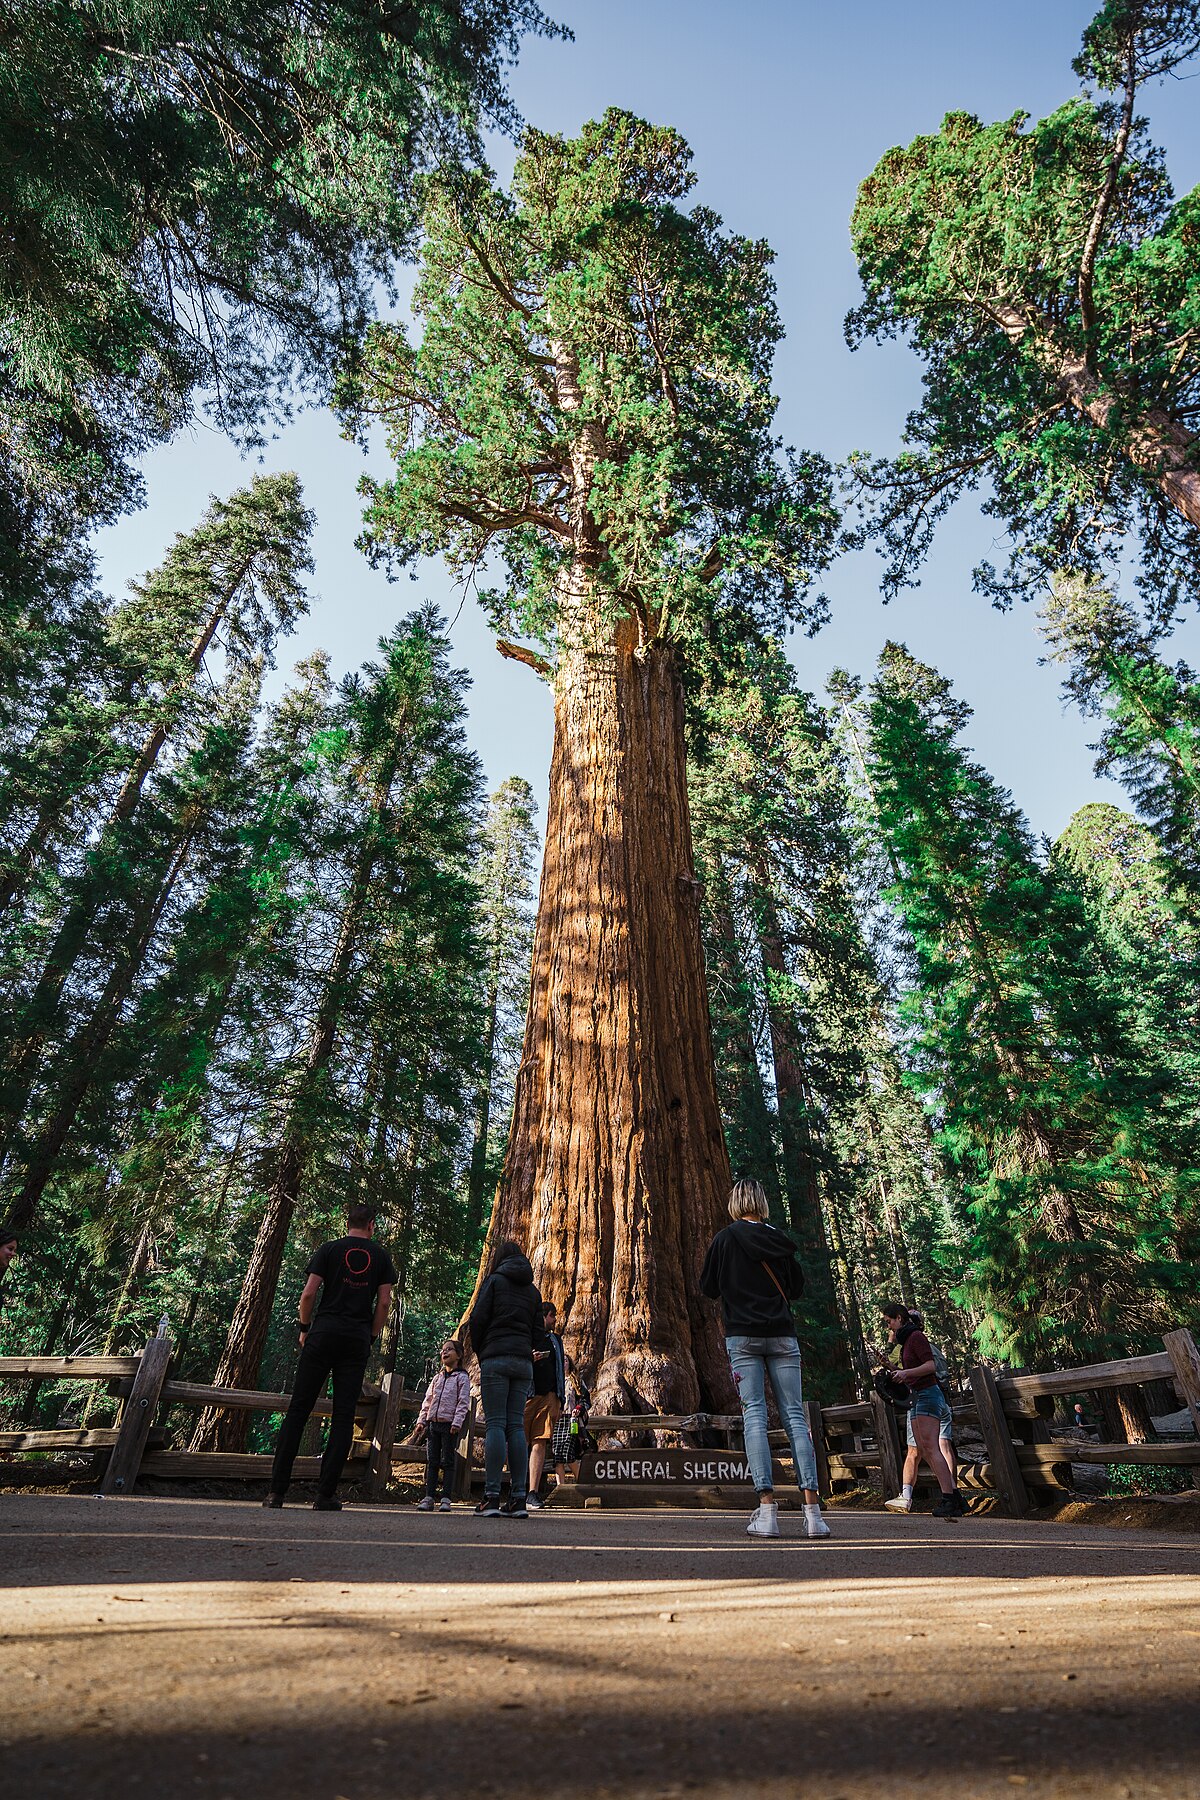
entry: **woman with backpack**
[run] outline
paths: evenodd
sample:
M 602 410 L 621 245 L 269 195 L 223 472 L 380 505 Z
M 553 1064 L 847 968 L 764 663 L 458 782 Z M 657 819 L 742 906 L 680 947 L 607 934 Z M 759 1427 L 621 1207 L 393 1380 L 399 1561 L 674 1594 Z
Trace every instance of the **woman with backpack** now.
M 759 1182 L 739 1178 L 731 1190 L 728 1209 L 732 1223 L 716 1235 L 707 1253 L 700 1280 L 701 1293 L 720 1302 L 730 1363 L 743 1414 L 746 1451 L 759 1502 L 746 1530 L 750 1536 L 778 1537 L 779 1528 L 767 1427 L 766 1382 L 768 1374 L 792 1452 L 796 1478 L 803 1491 L 805 1530 L 810 1539 L 831 1535 L 820 1511 L 815 1454 L 802 1397 L 800 1352 L 790 1304 L 803 1292 L 803 1278 L 792 1241 L 769 1223 L 766 1195 Z
M 938 1378 L 937 1357 L 922 1328 L 916 1324 L 908 1310 L 898 1302 L 887 1302 L 881 1309 L 881 1316 L 900 1355 L 894 1374 L 910 1391 L 909 1416 L 917 1454 L 924 1459 L 938 1483 L 942 1496 L 933 1509 L 933 1517 L 956 1520 L 968 1511 L 958 1489 L 955 1464 L 943 1449 L 940 1433 L 949 1414 L 952 1429 L 952 1411 Z M 902 1503 L 906 1496 L 904 1491 L 897 1497 Z M 909 1510 L 902 1505 L 892 1510 Z
M 485 1419 L 485 1496 L 475 1511 L 487 1517 L 527 1518 L 528 1451 L 524 1430 L 524 1408 L 533 1382 L 533 1351 L 550 1352 L 551 1344 L 544 1326 L 542 1298 L 533 1282 L 532 1266 L 516 1242 L 507 1239 L 497 1246 L 469 1319 L 471 1341 L 480 1366 L 480 1386 Z M 502 1509 L 499 1498 L 506 1453 L 510 1477 L 510 1499 Z

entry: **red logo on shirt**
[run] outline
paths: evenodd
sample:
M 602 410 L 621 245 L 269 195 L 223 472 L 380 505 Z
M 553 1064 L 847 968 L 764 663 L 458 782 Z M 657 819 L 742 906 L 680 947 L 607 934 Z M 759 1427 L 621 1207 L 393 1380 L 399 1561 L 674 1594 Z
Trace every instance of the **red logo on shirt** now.
M 361 1287 L 366 1285 L 361 1278 L 368 1274 L 372 1261 L 370 1251 L 351 1246 L 344 1251 L 344 1265 L 348 1276 L 359 1278 L 347 1284 Z

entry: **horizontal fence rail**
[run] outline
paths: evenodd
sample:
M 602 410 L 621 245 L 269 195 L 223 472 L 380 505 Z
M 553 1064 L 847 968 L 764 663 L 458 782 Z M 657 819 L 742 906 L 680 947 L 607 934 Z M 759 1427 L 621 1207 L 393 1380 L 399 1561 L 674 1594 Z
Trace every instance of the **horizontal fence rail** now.
M 1067 1369 L 1009 1374 L 978 1366 L 969 1372 L 970 1397 L 952 1406 L 956 1435 L 980 1440 L 982 1454 L 959 1454 L 961 1486 L 994 1493 L 1005 1511 L 1020 1517 L 1048 1490 L 1070 1491 L 1072 1464 L 1187 1468 L 1200 1489 L 1200 1354 L 1188 1330 L 1165 1333 L 1163 1352 Z M 283 1414 L 291 1398 L 285 1393 L 226 1388 L 170 1378 L 171 1341 L 163 1330 L 137 1355 L 0 1358 L 0 1382 L 62 1380 L 105 1383 L 120 1405 L 113 1427 L 0 1430 L 0 1456 L 89 1452 L 103 1493 L 130 1494 L 140 1476 L 174 1479 L 265 1480 L 272 1458 L 252 1453 L 196 1452 L 173 1448 L 156 1420 L 161 1408 L 186 1407 Z M 644 1475 L 636 1484 L 594 1479 L 573 1484 L 582 1498 L 637 1494 L 648 1499 L 745 1492 L 748 1480 L 742 1444 L 742 1415 L 696 1412 L 685 1414 L 595 1414 L 588 1421 L 589 1432 L 608 1443 L 591 1463 Z M 1190 1417 L 1194 1437 L 1140 1444 L 1052 1440 L 1046 1416 L 1056 1400 L 1164 1380 L 1175 1383 Z M 899 1414 L 873 1394 L 864 1400 L 807 1408 L 823 1495 L 855 1485 L 866 1471 L 877 1471 L 891 1490 L 899 1489 L 904 1457 Z M 387 1373 L 378 1387 L 365 1384 L 356 1411 L 356 1435 L 343 1479 L 366 1482 L 368 1495 L 381 1497 L 395 1469 L 424 1463 L 424 1447 L 399 1439 L 401 1416 L 418 1411 L 422 1396 Z M 473 1403 L 457 1461 L 455 1493 L 470 1493 L 479 1413 Z M 0 1481 L 45 1479 L 28 1465 L 5 1463 Z M 297 1458 L 295 1479 L 316 1479 L 319 1457 Z M 772 1454 L 789 1455 L 785 1432 L 769 1432 Z M 618 1442 L 623 1438 L 651 1439 L 645 1451 Z M 322 1398 L 313 1412 L 328 1416 L 332 1402 Z

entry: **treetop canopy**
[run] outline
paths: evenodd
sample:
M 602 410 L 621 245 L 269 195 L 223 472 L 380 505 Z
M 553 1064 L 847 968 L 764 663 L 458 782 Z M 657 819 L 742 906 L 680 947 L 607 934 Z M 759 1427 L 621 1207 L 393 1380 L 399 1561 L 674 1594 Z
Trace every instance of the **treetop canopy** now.
M 767 244 L 729 233 L 710 209 L 679 207 L 694 184 L 690 151 L 678 133 L 612 109 L 573 139 L 528 130 L 508 194 L 483 177 L 435 184 L 425 213 L 425 250 L 413 308 L 422 325 L 419 342 L 391 323 L 374 326 L 342 387 L 342 402 L 352 430 L 382 418 L 398 472 L 391 481 L 368 480 L 365 547 L 372 558 L 400 564 L 438 553 L 463 580 L 502 566 L 503 584 L 482 596 L 495 626 L 535 640 L 553 658 L 568 641 L 606 642 L 625 624 L 644 642 L 700 636 L 740 609 L 778 624 L 820 616 L 808 589 L 831 553 L 837 528 L 830 472 L 822 457 L 787 452 L 771 433 L 777 401 L 769 386 L 773 352 L 781 334 Z

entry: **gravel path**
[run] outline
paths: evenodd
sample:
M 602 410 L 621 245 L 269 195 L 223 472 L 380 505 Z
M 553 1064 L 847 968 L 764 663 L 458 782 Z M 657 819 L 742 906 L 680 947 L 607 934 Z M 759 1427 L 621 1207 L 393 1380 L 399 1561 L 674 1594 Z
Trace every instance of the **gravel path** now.
M 363 1506 L 324 1516 L 299 1506 L 274 1514 L 242 1502 L 0 1496 L 0 1736 L 6 1796 L 231 1800 L 513 1800 L 551 1790 L 584 1800 L 694 1795 L 711 1800 L 878 1800 L 881 1792 L 930 1800 L 990 1800 L 996 1795 L 1200 1798 L 1200 1537 L 985 1519 L 957 1522 L 834 1511 L 834 1539 L 808 1544 L 791 1514 L 778 1543 L 746 1540 L 743 1514 L 547 1512 L 525 1523 Z

